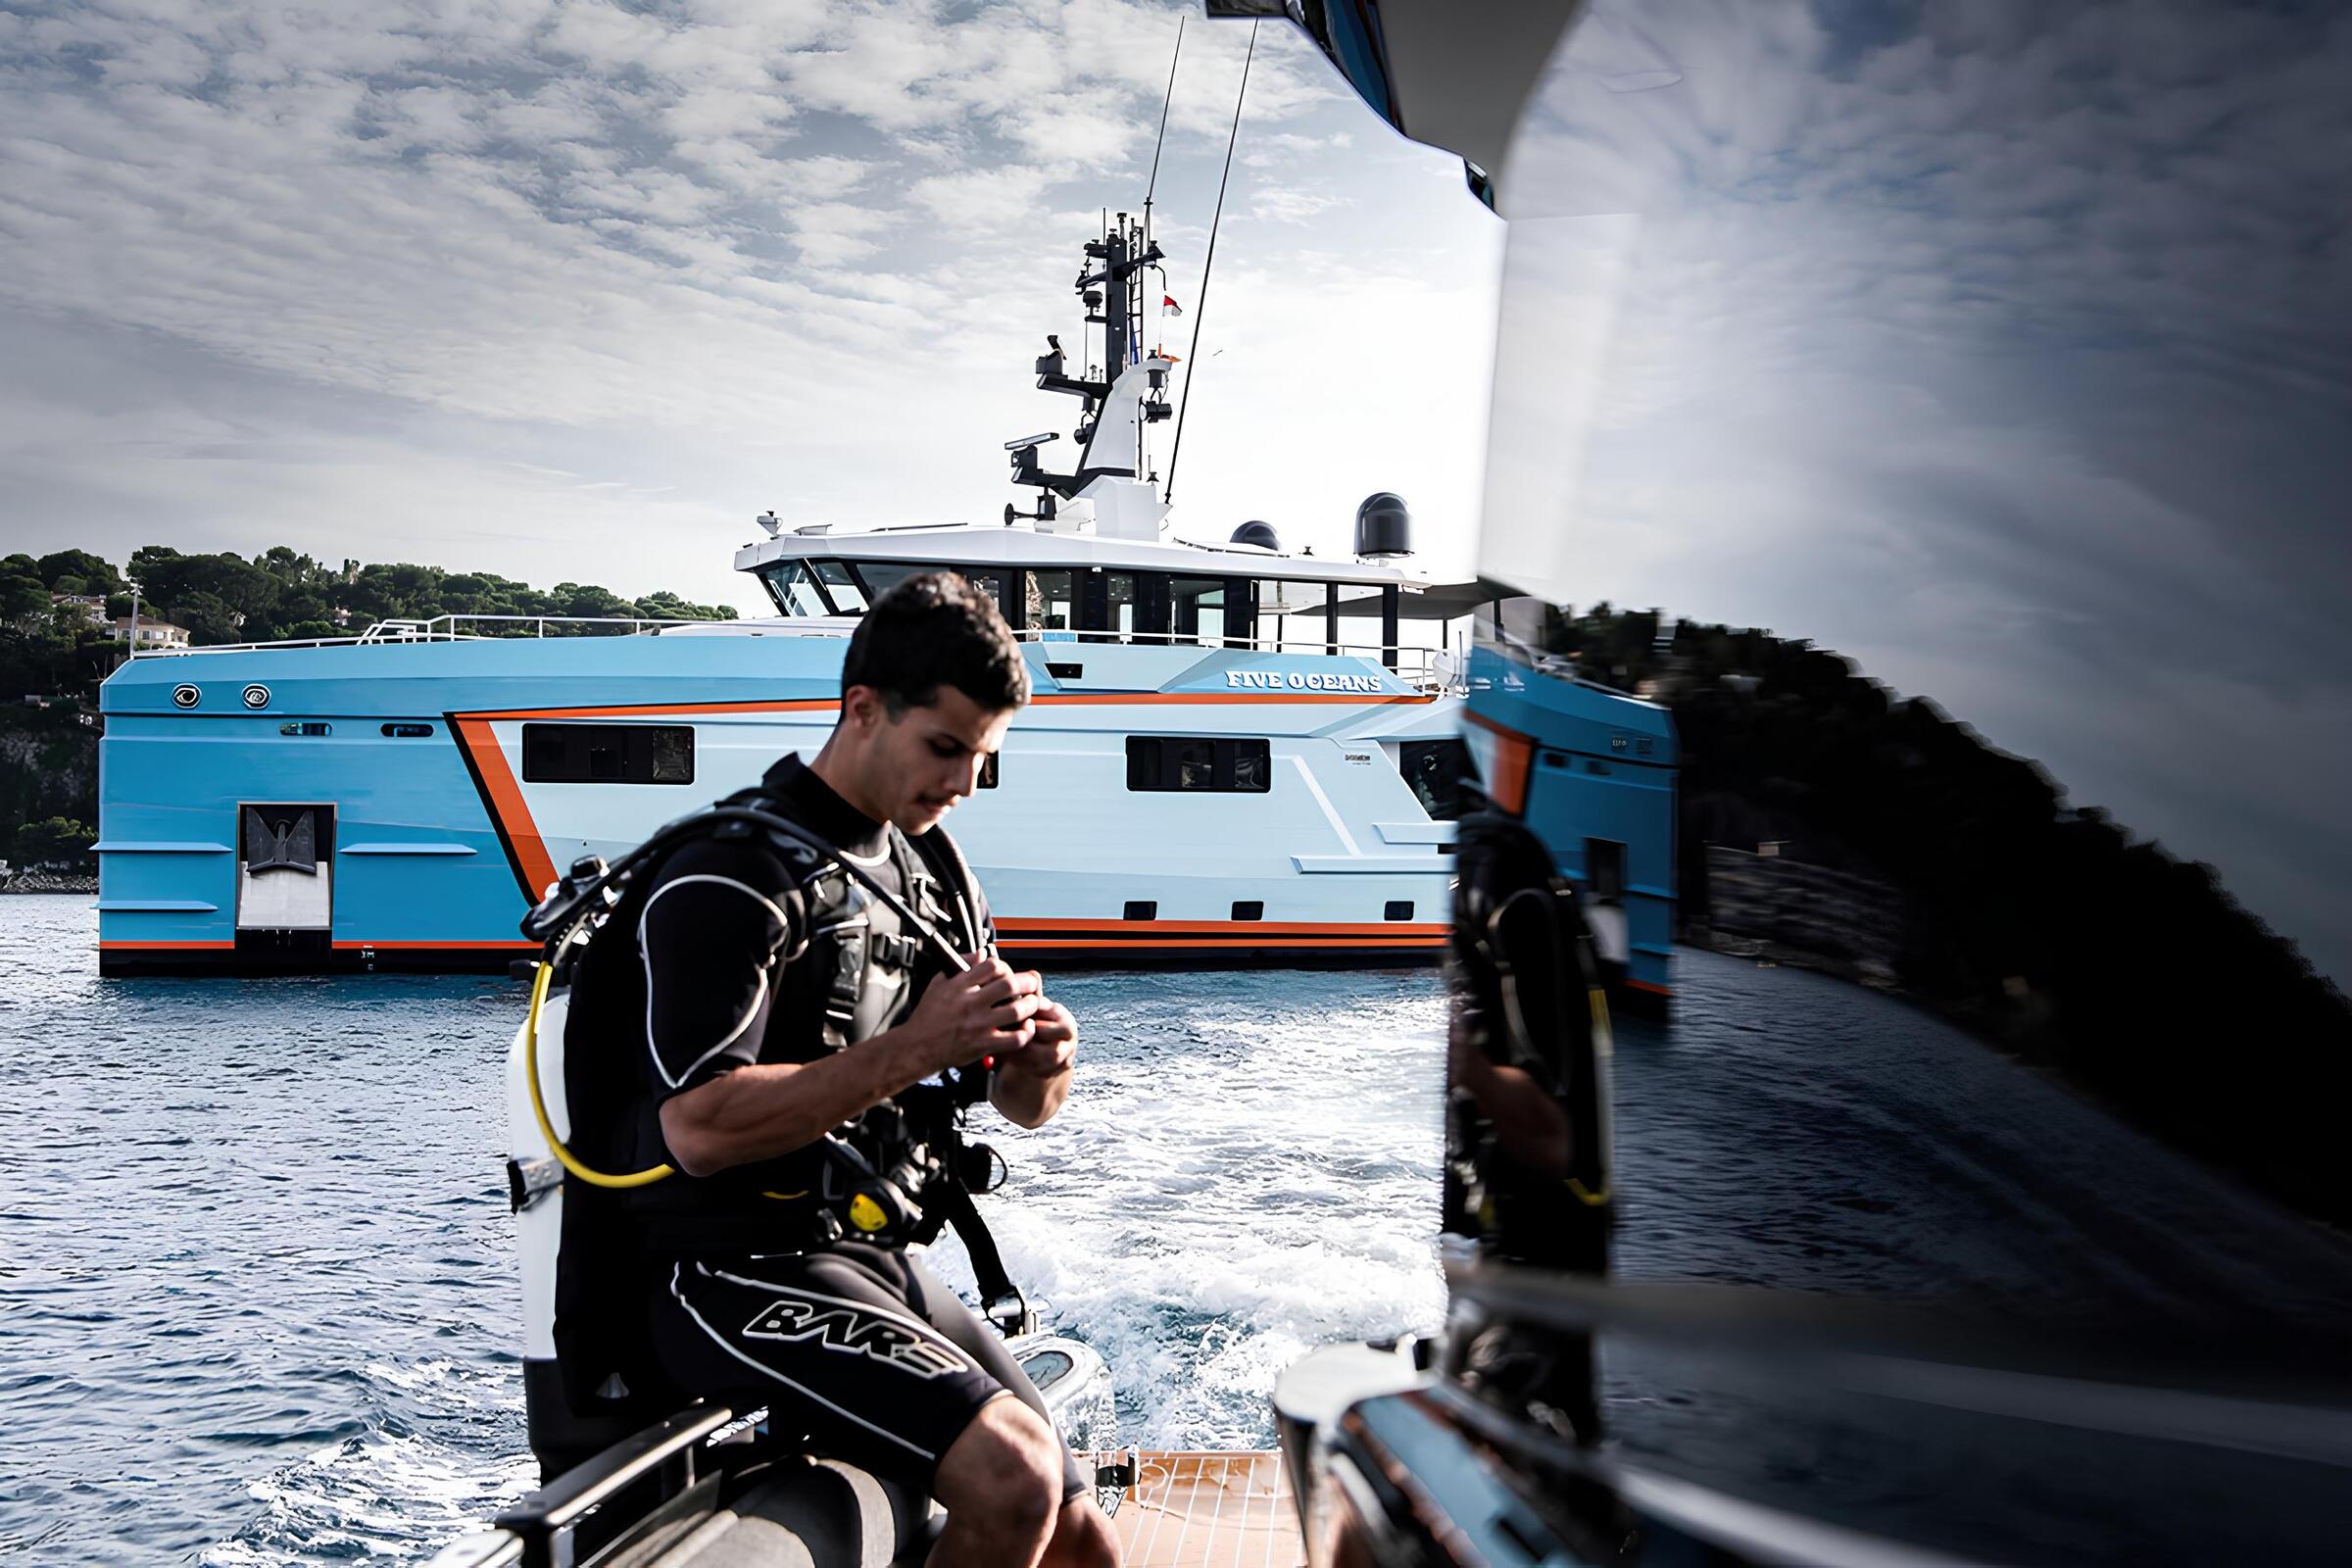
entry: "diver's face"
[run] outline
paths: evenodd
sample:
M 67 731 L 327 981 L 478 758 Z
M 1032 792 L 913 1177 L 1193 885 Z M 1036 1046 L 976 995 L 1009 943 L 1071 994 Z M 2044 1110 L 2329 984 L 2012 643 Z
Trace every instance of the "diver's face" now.
M 862 740 L 860 774 L 869 813 L 885 817 L 910 836 L 925 833 L 976 788 L 983 764 L 1000 749 L 1015 710 L 984 709 L 956 688 L 943 686 L 931 706 L 909 707 L 893 718 L 879 694 L 866 687 L 853 687 L 844 704 Z

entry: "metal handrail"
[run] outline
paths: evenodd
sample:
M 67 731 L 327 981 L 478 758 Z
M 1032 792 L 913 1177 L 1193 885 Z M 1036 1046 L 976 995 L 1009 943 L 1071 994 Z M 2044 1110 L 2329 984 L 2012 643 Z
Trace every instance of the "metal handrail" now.
M 1013 631 L 1016 640 L 1046 646 L 1082 648 L 1128 644 L 1225 649 L 1241 652 L 1349 657 L 1384 662 L 1394 657 L 1393 673 L 1432 690 L 1458 693 L 1466 688 L 1466 660 L 1461 660 L 1450 673 L 1440 674 L 1440 659 L 1460 660 L 1454 650 L 1420 645 L 1330 643 L 1319 637 L 1242 637 L 1221 634 L 1029 628 Z
M 1463 667 L 1445 674 L 1438 665 L 1442 658 L 1455 657 L 1453 650 L 1403 644 L 1330 643 L 1319 637 L 1274 637 L 1135 631 L 1084 630 L 1029 627 L 1012 632 L 1016 640 L 1046 646 L 1097 647 L 1119 644 L 1231 650 L 1240 652 L 1348 657 L 1388 663 L 1394 673 L 1430 691 L 1458 692 L 1464 689 Z M 131 659 L 160 659 L 257 650 L 494 640 L 513 634 L 463 629 L 483 624 L 530 628 L 529 638 L 547 638 L 549 626 L 626 627 L 613 635 L 642 635 L 667 628 L 710 628 L 768 622 L 678 618 L 485 614 L 455 612 L 423 619 L 393 619 L 371 623 L 364 632 L 345 637 L 297 639 L 133 652 Z M 783 617 L 773 619 L 846 619 L 850 617 Z
M 735 622 L 690 617 L 640 617 L 499 614 L 453 612 L 424 619 L 397 618 L 370 623 L 365 631 L 349 636 L 286 639 L 220 645 L 135 651 L 128 657 L 142 659 L 270 649 L 373 645 L 391 643 L 495 640 L 501 634 L 461 631 L 461 624 L 493 623 L 533 626 L 533 637 L 544 638 L 550 625 L 600 625 L 629 628 L 629 636 L 668 627 L 727 625 Z
M 1415 657 L 1425 662 L 1451 650 L 1415 644 L 1330 643 L 1320 636 L 1244 637 L 1222 633 L 1191 633 L 1025 627 L 1011 632 L 1016 640 L 1094 646 L 1130 643 L 1234 649 L 1240 651 L 1330 654 L 1377 659 L 1389 654 Z

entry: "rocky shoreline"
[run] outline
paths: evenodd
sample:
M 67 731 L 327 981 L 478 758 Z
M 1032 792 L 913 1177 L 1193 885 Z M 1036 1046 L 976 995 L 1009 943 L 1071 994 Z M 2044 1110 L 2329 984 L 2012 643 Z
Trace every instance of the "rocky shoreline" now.
M 99 889 L 96 876 L 28 872 L 20 872 L 0 883 L 0 894 L 73 894 L 95 895 Z

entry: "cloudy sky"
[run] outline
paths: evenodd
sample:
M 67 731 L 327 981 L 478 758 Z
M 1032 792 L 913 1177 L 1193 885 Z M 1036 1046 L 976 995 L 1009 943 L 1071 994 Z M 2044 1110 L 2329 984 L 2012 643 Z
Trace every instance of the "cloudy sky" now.
M 1047 330 L 1075 343 L 1078 248 L 1111 209 L 1141 204 L 1182 6 L 1103 0 L 1005 4 L 451 0 L 354 8 L 104 0 L 0 8 L 0 530 L 8 547 L 256 549 L 283 541 L 330 558 L 407 559 L 750 603 L 727 559 L 765 508 L 795 523 L 987 518 L 1006 502 L 1004 439 L 1073 423 L 1074 404 L 1029 385 Z M 1366 113 L 1292 28 L 1261 30 L 1208 309 L 1197 309 L 1207 228 L 1250 26 L 1189 18 L 1155 210 L 1170 292 L 1206 330 L 1177 493 L 1181 529 L 1207 538 L 1261 516 L 1295 540 L 1344 548 L 1355 502 L 1386 487 L 1415 503 L 1438 567 L 1468 564 L 1501 225 L 1464 194 L 1457 161 L 1400 139 Z
M 1396 488 L 1413 504 L 1431 576 L 1467 569 L 1485 490 L 1495 560 L 1581 605 L 1603 598 L 1811 637 L 1947 709 L 2178 853 L 2215 861 L 2231 890 L 2339 978 L 2352 977 L 2352 839 L 2339 805 L 2352 772 L 2352 564 L 2343 517 L 2352 483 L 2352 257 L 2344 232 L 2352 15 L 2336 9 L 1903 0 L 1770 7 L 1734 0 L 1611 0 L 1558 64 L 1504 191 L 1514 221 L 1496 469 L 1483 460 L 1503 226 L 1464 195 L 1457 162 L 1389 132 L 1289 27 L 1260 32 L 1178 483 L 1178 531 L 1218 538 L 1249 516 L 1331 552 L 1365 492 Z M 1004 439 L 1070 423 L 1070 406 L 1028 385 L 1044 332 L 1074 333 L 1077 245 L 1142 193 L 1181 5 L 1133 0 L 1013 0 L 998 5 L 766 0 L 414 0 L 366 8 L 0 0 L 0 546 L 257 550 L 272 544 L 753 603 L 726 564 L 763 508 L 797 523 L 985 519 L 1005 503 Z M 1190 18 L 1158 194 L 1169 289 L 1192 312 L 1248 25 Z

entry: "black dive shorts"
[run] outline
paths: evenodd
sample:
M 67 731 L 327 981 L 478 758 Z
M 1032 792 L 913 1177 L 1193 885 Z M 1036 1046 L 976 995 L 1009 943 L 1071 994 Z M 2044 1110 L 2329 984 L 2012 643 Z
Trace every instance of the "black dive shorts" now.
M 742 1409 L 765 1405 L 774 1431 L 805 1433 L 811 1451 L 931 1486 L 940 1460 L 987 1401 L 1007 1390 L 1045 1417 L 1044 1401 L 995 1332 L 920 1263 L 901 1250 L 846 1241 L 812 1253 L 675 1264 L 653 1291 L 652 1327 L 663 1370 L 680 1390 Z M 1064 1449 L 1063 1501 L 1092 1493 L 1092 1480 Z

